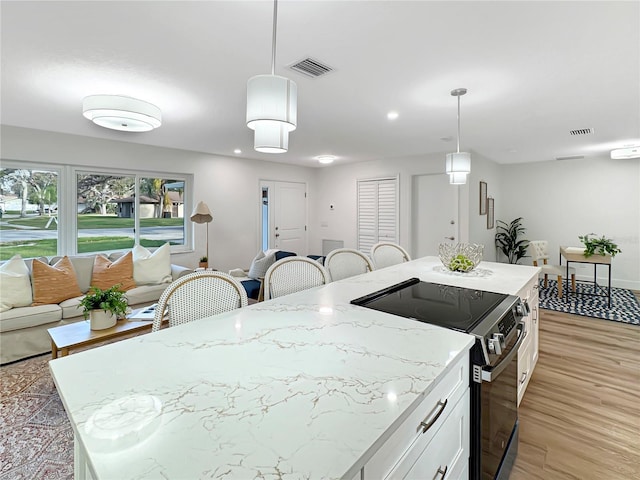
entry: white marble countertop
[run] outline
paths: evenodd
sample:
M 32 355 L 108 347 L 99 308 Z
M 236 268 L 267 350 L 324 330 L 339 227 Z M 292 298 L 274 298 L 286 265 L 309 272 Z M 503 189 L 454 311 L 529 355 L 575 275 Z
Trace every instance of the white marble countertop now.
M 255 305 L 221 315 L 104 346 L 51 361 L 51 371 L 81 447 L 85 450 L 90 470 L 98 479 L 190 478 L 350 478 L 447 371 L 449 366 L 473 344 L 473 336 L 351 305 L 350 300 L 414 276 L 428 281 L 515 295 L 537 272 L 536 268 L 482 262 L 473 276 L 441 271 L 437 257 L 428 257 Z

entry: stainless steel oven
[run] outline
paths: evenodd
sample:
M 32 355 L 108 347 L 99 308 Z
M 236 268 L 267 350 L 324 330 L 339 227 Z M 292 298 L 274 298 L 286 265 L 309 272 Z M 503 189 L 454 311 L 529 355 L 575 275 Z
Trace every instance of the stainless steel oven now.
M 471 384 L 472 407 L 471 418 L 472 424 L 477 427 L 472 429 L 472 451 L 477 453 L 471 460 L 471 478 L 485 480 L 507 480 L 517 455 L 518 443 L 518 426 L 517 403 L 518 370 L 517 357 L 518 349 L 524 338 L 524 323 L 519 322 L 503 340 L 501 334 L 494 338 L 478 338 L 472 350 L 472 370 L 475 372 Z M 490 363 L 481 364 L 487 360 L 484 349 L 492 343 L 496 345 L 500 344 L 500 354 L 489 353 Z M 505 312 L 506 318 L 510 317 L 513 313 Z
M 515 296 L 425 282 L 413 278 L 354 300 L 350 303 L 468 333 L 477 337 L 471 352 L 471 436 L 470 479 L 477 480 L 507 480 L 517 453 L 518 435 L 517 406 L 517 351 L 524 338 L 524 324 L 520 321 L 526 314 L 527 307 Z

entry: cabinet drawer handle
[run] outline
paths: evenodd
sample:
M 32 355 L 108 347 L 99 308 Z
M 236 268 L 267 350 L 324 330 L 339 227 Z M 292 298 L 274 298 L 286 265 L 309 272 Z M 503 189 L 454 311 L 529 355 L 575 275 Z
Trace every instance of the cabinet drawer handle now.
M 524 372 L 523 373 L 519 383 L 522 384 L 525 382 L 528 375 L 528 370 Z
M 442 400 L 438 401 L 438 402 L 437 406 L 441 407 L 439 409 L 432 420 L 428 421 L 427 422 L 425 418 L 425 421 L 420 422 L 420 426 L 424 427 L 423 428 L 422 434 L 426 433 L 429 428 L 436 422 L 443 412 L 448 402 L 448 399 L 445 399 L 444 402 Z
M 442 480 L 444 479 L 448 469 L 448 465 L 446 466 L 445 467 L 443 471 L 441 467 L 438 468 L 436 475 L 440 474 L 441 475 L 440 479 Z

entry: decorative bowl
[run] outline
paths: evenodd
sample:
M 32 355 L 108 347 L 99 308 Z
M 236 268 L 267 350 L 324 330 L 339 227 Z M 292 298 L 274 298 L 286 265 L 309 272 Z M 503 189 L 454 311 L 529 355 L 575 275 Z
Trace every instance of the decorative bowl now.
M 463 243 L 455 244 L 444 243 L 439 245 L 439 257 L 444 267 L 450 271 L 463 273 L 473 271 L 482 259 L 484 245 Z

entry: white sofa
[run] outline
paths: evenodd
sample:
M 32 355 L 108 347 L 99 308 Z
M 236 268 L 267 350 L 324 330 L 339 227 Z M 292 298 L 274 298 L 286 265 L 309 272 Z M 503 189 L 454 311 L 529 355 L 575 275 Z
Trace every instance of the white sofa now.
M 83 310 L 78 304 L 83 297 L 75 297 L 56 304 L 16 307 L 0 313 L 0 365 L 51 351 L 51 344 L 47 329 L 84 320 Z M 126 294 L 129 304 L 133 309 L 148 305 L 156 302 L 169 283 L 161 283 L 154 285 L 144 285 L 128 290 Z M 73 265 L 80 290 L 84 294 L 89 290 L 93 269 L 95 255 L 78 256 L 68 256 Z M 185 267 L 171 264 L 171 281 L 194 271 Z M 41 258 L 39 259 L 53 266 L 61 257 L 55 257 L 50 259 Z M 109 259 L 114 260 L 120 257 L 123 253 L 110 254 Z M 31 272 L 32 267 L 32 260 L 24 260 Z

